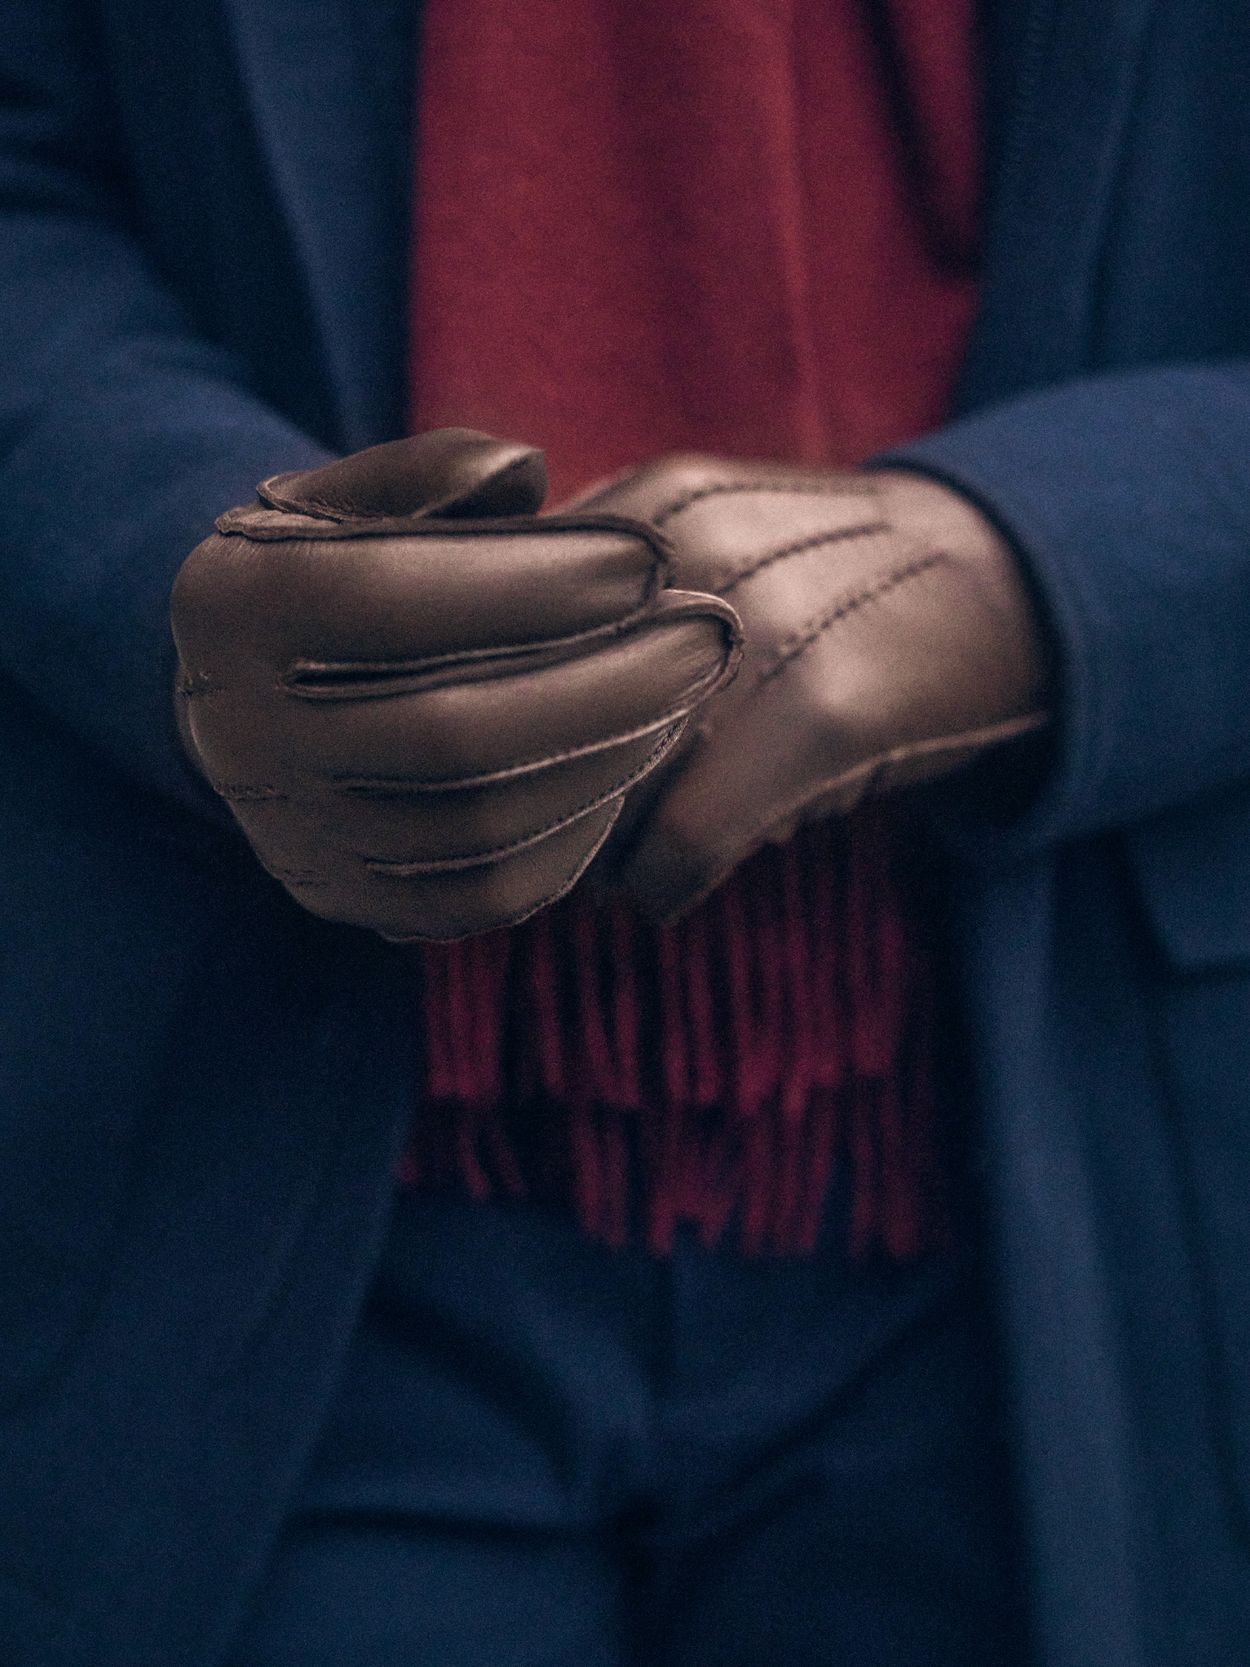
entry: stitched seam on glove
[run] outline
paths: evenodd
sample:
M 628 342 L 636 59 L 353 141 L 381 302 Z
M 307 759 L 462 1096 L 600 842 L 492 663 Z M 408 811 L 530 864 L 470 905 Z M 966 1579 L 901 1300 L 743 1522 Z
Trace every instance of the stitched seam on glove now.
M 855 801 L 838 806 L 842 815 L 867 797 L 875 796 L 879 787 L 889 788 L 891 774 L 898 768 L 922 759 L 940 760 L 945 755 L 955 752 L 978 753 L 996 745 L 1036 731 L 1046 725 L 1046 714 L 1034 712 L 1018 717 L 902 742 L 833 775 L 808 784 L 780 809 L 775 809 L 762 837 L 768 839 L 774 830 L 805 810 L 814 802 L 855 789 Z
M 489 930 L 497 930 L 520 924 L 568 893 L 581 878 L 608 839 L 616 820 L 614 815 L 601 835 L 566 875 L 539 900 L 503 919 L 493 922 Z M 429 942 L 447 942 L 473 935 L 474 931 L 462 931 L 453 934 L 440 936 L 429 933 L 400 934 L 380 933 L 388 942 L 401 945 Z
M 952 560 L 946 552 L 935 551 L 916 558 L 904 566 L 887 572 L 877 582 L 841 599 L 832 609 L 815 621 L 803 632 L 789 639 L 777 649 L 772 663 L 761 669 L 744 695 L 744 703 L 754 698 L 790 665 L 835 625 L 864 607 L 934 568 Z M 699 723 L 695 732 L 698 742 L 702 743 L 714 737 L 728 720 L 736 721 L 740 709 L 718 721 L 714 716 Z
M 731 661 L 727 661 L 686 692 L 679 703 L 661 715 L 627 732 L 614 734 L 558 753 L 546 755 L 478 774 L 465 776 L 427 777 L 332 775 L 327 778 L 337 789 L 368 793 L 372 789 L 399 788 L 412 792 L 440 792 L 487 786 L 580 758 L 589 757 L 649 736 L 688 716 L 712 691 L 726 680 Z
M 438 655 L 386 661 L 293 659 L 275 678 L 274 687 L 281 693 L 300 700 L 324 702 L 384 699 L 432 690 L 443 685 L 435 680 L 436 673 L 446 673 L 446 682 L 456 683 L 455 673 L 460 667 L 481 666 L 497 659 L 501 664 L 500 679 L 524 675 L 527 657 L 550 670 L 584 647 L 606 643 L 630 634 L 657 618 L 650 580 L 644 600 L 627 614 L 566 636 L 447 651 Z
M 386 512 L 373 511 L 354 505 L 335 504 L 318 497 L 286 496 L 273 489 L 282 476 L 274 476 L 261 483 L 258 493 L 264 503 L 277 510 L 340 524 L 359 521 L 376 522 L 395 518 Z M 525 453 L 491 475 L 490 483 L 493 488 L 532 466 L 532 455 Z M 439 505 L 454 499 L 456 495 L 446 495 L 435 504 L 435 516 Z M 412 512 L 429 514 L 429 510 Z
M 951 558 L 945 551 L 935 551 L 918 558 L 904 566 L 886 574 L 880 581 L 840 601 L 834 608 L 813 622 L 800 634 L 790 639 L 779 648 L 772 664 L 765 669 L 756 680 L 756 689 L 771 681 L 834 626 L 857 611 L 939 566 L 949 563 Z
M 176 693 L 186 700 L 190 700 L 206 694 L 227 692 L 231 685 L 198 673 L 184 672 L 176 686 Z
M 717 482 L 693 489 L 660 508 L 650 519 L 651 525 L 660 528 L 669 520 L 698 503 L 714 496 L 741 494 L 820 496 L 828 497 L 834 495 L 875 499 L 878 495 L 875 486 L 866 485 L 860 490 L 844 487 L 832 491 L 829 482 L 806 482 L 763 479 L 758 481 Z
M 389 877 L 404 878 L 452 872 L 501 860 L 524 851 L 620 796 L 649 773 L 676 743 L 681 733 L 681 719 L 670 730 L 639 765 L 614 784 L 563 815 L 505 844 L 451 857 L 409 862 L 361 857 L 370 873 Z
M 879 519 L 849 527 L 833 529 L 813 535 L 766 552 L 735 573 L 729 582 L 714 592 L 723 598 L 738 586 L 776 562 L 823 547 L 888 530 L 888 523 Z
M 458 519 L 412 515 L 343 523 L 322 521 L 256 505 L 231 508 L 218 517 L 214 524 L 219 535 L 257 543 L 296 542 L 315 544 L 398 537 L 454 540 L 567 537 L 590 534 L 619 535 L 647 548 L 653 560 L 665 568 L 670 560 L 670 547 L 651 523 L 609 513 L 580 515 L 508 516 Z
M 401 799 L 415 795 L 476 789 L 564 763 L 606 752 L 681 723 L 727 677 L 732 658 L 695 684 L 672 709 L 629 732 L 614 734 L 573 749 L 528 760 L 493 771 L 473 775 L 437 777 L 383 776 L 329 774 L 314 779 L 348 796 L 369 799 Z M 296 796 L 267 783 L 219 782 L 210 778 L 210 786 L 230 803 L 264 802 L 286 800 Z
M 223 782 L 210 778 L 210 786 L 223 798 L 232 803 L 265 802 L 289 799 L 291 795 L 287 792 L 266 784 L 251 784 Z

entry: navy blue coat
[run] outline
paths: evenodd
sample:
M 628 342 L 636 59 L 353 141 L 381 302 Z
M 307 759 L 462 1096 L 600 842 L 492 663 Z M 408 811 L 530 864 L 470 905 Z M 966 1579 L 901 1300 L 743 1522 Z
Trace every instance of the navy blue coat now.
M 318 1427 L 376 1252 L 414 1075 L 411 972 L 401 952 L 305 915 L 262 873 L 182 762 L 171 720 L 167 592 L 178 564 L 221 508 L 248 497 L 259 477 L 400 431 L 410 12 L 400 0 L 6 0 L 0 48 L 0 1657 L 7 1667 L 196 1667 L 216 1663 Z M 1225 0 L 1031 0 L 1001 5 L 992 27 L 991 210 L 984 302 L 954 424 L 906 454 L 979 498 L 1024 549 L 1059 643 L 1062 698 L 1057 742 L 1041 795 L 1020 812 L 961 791 L 935 809 L 978 1096 L 999 1300 L 1012 1370 L 1045 1667 L 1242 1667 L 1250 1653 L 1250 318 L 1250 12 Z

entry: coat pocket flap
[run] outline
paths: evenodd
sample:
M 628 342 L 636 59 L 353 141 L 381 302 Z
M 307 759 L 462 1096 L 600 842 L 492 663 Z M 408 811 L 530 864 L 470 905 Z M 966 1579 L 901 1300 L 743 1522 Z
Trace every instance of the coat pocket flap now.
M 1128 853 L 1150 928 L 1163 955 L 1180 971 L 1201 971 L 1250 962 L 1250 792 L 1240 788 L 1235 795 L 1226 795 L 1155 820 L 1132 831 L 1127 838 Z

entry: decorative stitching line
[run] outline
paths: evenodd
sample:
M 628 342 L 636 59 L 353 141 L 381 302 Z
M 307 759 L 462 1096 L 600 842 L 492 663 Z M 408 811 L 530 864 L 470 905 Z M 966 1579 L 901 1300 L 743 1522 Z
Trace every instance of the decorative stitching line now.
M 684 720 L 679 719 L 641 763 L 610 787 L 600 792 L 565 814 L 505 844 L 451 858 L 417 862 L 364 858 L 365 865 L 371 873 L 398 878 L 422 877 L 457 871 L 501 860 L 533 846 L 625 793 L 648 774 L 675 746 L 684 728 Z
M 743 706 L 754 698 L 789 665 L 836 623 L 911 579 L 951 559 L 945 551 L 927 553 L 904 566 L 887 573 L 878 583 L 846 597 L 801 634 L 789 639 L 778 649 L 773 663 L 760 672 L 743 695 Z M 704 745 L 720 734 L 727 720 L 726 713 L 701 720 L 695 733 L 698 744 Z
M 386 940 L 400 946 L 426 942 L 453 941 L 486 930 L 496 930 L 521 924 L 570 891 L 581 878 L 606 842 L 619 816 L 619 807 L 589 850 L 581 856 L 570 871 L 536 902 L 524 906 L 503 919 L 492 921 L 489 927 L 477 926 L 457 930 L 449 936 L 426 933 L 399 934 L 381 933 Z
M 253 784 L 223 783 L 214 780 L 211 784 L 217 793 L 231 803 L 263 802 L 288 799 L 290 795 L 286 792 L 266 784 Z
M 305 701 L 324 702 L 371 701 L 425 693 L 464 681 L 455 675 L 463 668 L 499 665 L 499 680 L 555 668 L 564 658 L 601 643 L 610 644 L 639 630 L 657 617 L 654 605 L 662 573 L 655 563 L 646 573 L 641 601 L 627 613 L 564 636 L 459 649 L 425 656 L 366 661 L 353 659 L 319 660 L 297 658 L 275 674 L 273 688 L 280 694 Z M 474 679 L 482 684 L 495 678 Z
M 399 789 L 400 793 L 449 791 L 484 787 L 580 758 L 593 756 L 647 737 L 687 717 L 727 680 L 740 657 L 737 643 L 733 643 L 718 667 L 689 687 L 677 703 L 662 715 L 626 732 L 595 740 L 557 753 L 529 759 L 471 776 L 417 777 L 388 776 L 332 775 L 328 778 L 337 790 L 369 796 L 384 796 L 387 788 Z
M 775 562 L 822 547 L 887 530 L 887 523 L 881 519 L 845 528 L 832 529 L 777 548 L 764 554 L 735 573 L 728 583 L 715 592 L 723 598 L 738 586 Z
M 668 521 L 695 504 L 713 496 L 752 493 L 778 495 L 830 496 L 830 485 L 826 482 L 770 481 L 756 481 L 720 482 L 693 489 L 659 509 L 650 519 L 653 526 L 660 528 Z M 843 488 L 843 495 L 876 498 L 876 492 L 868 489 L 859 494 Z
M 420 514 L 350 522 L 318 521 L 312 530 L 307 524 L 312 518 L 259 505 L 235 507 L 218 516 L 214 526 L 223 537 L 238 537 L 253 543 L 286 542 L 318 544 L 405 537 L 449 541 L 490 539 L 572 537 L 579 535 L 618 536 L 646 547 L 655 566 L 663 573 L 672 560 L 669 546 L 650 523 L 607 512 L 600 513 L 484 518 L 429 517 Z
M 800 635 L 782 644 L 773 663 L 757 678 L 756 689 L 768 683 L 836 624 L 853 613 L 937 566 L 947 563 L 951 559 L 945 551 L 935 551 L 887 574 L 876 584 L 845 598 L 831 610 L 814 622 Z
M 352 504 L 336 504 L 317 496 L 304 497 L 280 495 L 272 490 L 272 481 L 282 477 L 272 477 L 261 484 L 265 494 L 261 501 L 278 510 L 326 520 L 339 524 L 358 521 L 374 522 L 396 519 L 396 512 L 372 510 Z M 425 515 L 434 519 L 446 514 L 447 509 L 474 492 L 480 492 L 487 483 L 497 485 L 531 464 L 533 455 L 523 454 L 458 495 L 444 494 L 429 506 L 423 506 L 401 513 L 408 516 Z

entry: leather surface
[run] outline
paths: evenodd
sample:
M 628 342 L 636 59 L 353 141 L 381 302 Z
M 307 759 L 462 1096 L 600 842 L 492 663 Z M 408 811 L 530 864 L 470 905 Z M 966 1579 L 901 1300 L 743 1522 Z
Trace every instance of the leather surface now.
M 466 431 L 440 431 L 262 483 L 257 504 L 228 510 L 182 566 L 172 594 L 172 622 L 179 655 L 180 729 L 195 761 L 228 804 L 264 866 L 311 912 L 397 940 L 451 938 L 514 923 L 569 890 L 606 838 L 628 789 L 652 771 L 678 738 L 690 713 L 733 673 L 738 651 L 737 615 L 720 599 L 666 589 L 669 549 L 655 530 L 607 512 L 538 517 L 545 483 L 538 453 Z
M 673 550 L 671 583 L 728 600 L 741 617 L 745 646 L 741 675 L 702 709 L 661 768 L 634 789 L 606 857 L 616 881 L 652 914 L 667 918 L 693 905 L 766 839 L 785 840 L 804 819 L 848 812 L 864 798 L 945 775 L 998 744 L 1040 727 L 1047 679 L 1042 630 L 1010 547 L 961 495 L 922 476 L 889 471 L 845 473 L 690 456 L 662 460 L 579 499 L 578 508 L 644 519 L 668 540 Z

